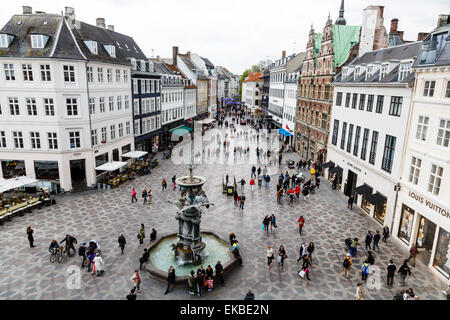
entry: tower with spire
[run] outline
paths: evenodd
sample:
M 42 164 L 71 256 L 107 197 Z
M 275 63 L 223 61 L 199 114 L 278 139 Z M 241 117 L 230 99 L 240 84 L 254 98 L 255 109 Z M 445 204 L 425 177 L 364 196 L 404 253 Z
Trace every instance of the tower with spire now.
M 346 21 L 344 17 L 344 0 L 341 1 L 341 6 L 339 12 L 339 16 L 337 20 L 335 22 L 336 25 L 346 25 Z

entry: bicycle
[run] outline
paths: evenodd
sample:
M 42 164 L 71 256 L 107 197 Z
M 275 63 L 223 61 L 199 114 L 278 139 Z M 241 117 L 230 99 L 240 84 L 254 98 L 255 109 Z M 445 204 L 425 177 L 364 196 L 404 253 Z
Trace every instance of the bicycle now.
M 58 263 L 61 263 L 62 259 L 63 259 L 64 253 L 63 247 L 58 247 L 60 248 L 54 249 L 52 250 L 50 258 L 50 262 L 53 263 L 56 261 L 58 261 Z

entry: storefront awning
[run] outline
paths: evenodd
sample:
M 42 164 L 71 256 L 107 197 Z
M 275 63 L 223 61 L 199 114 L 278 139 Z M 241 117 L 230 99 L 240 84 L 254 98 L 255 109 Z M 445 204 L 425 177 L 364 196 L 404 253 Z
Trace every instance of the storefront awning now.
M 20 176 L 15 178 L 7 179 L 0 178 L 0 193 L 1 193 L 14 189 L 19 188 L 26 185 L 35 183 L 39 180 L 37 180 L 31 177 L 24 176 Z
M 122 162 L 115 161 L 111 162 L 105 163 L 95 168 L 96 170 L 109 171 L 114 171 L 119 169 L 128 164 L 126 163 L 128 162 Z
M 387 200 L 387 198 L 383 195 L 378 192 L 374 193 L 376 194 L 372 194 L 367 197 L 367 201 L 374 205 L 378 204 L 382 204 L 386 202 Z
M 286 136 L 291 136 L 293 135 L 284 129 L 278 129 L 278 131 L 281 135 Z
M 334 174 L 334 173 L 338 173 L 342 174 L 343 173 L 343 169 L 339 166 L 335 166 L 331 168 L 330 171 L 330 172 Z
M 139 158 L 144 156 L 149 153 L 146 151 L 132 151 L 124 154 L 122 154 L 122 157 L 133 158 Z
M 359 194 L 371 194 L 373 190 L 374 189 L 366 184 L 364 184 L 355 188 L 355 192 Z
M 324 168 L 331 168 L 335 166 L 335 163 L 331 161 L 329 161 L 321 166 Z

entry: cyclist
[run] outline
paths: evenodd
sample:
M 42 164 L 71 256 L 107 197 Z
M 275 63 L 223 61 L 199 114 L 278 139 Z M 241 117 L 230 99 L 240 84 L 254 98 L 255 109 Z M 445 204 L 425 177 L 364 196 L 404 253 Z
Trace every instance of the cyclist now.
M 49 247 L 49 252 L 53 254 L 59 249 L 59 245 L 57 241 L 56 240 L 52 240 L 52 241 Z
M 71 237 L 73 236 L 67 234 L 65 238 L 61 241 L 59 242 L 61 243 L 66 242 L 66 248 L 65 253 L 67 250 L 67 252 L 70 257 L 70 249 L 72 249 L 74 253 L 76 251 L 74 245 L 74 243 L 77 244 L 77 239 L 75 237 Z

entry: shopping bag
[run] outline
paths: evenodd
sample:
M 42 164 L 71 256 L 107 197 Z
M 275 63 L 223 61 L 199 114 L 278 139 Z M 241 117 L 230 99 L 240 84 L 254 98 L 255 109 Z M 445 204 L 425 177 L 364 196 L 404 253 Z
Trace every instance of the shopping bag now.
M 306 271 L 302 270 L 298 273 L 301 278 L 304 278 L 305 274 L 305 272 Z
M 277 258 L 277 262 L 280 263 L 281 263 L 281 256 L 278 255 Z
M 264 230 L 264 224 L 262 224 L 261 227 L 262 230 Z

